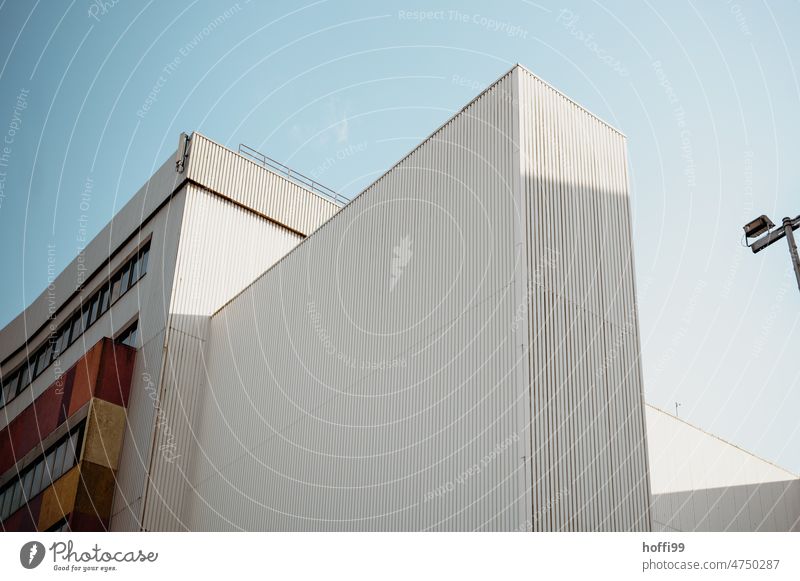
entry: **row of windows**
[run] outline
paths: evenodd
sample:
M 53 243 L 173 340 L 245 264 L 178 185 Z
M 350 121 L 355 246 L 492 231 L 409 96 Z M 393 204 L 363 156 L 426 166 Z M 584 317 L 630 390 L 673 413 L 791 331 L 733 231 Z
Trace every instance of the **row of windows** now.
M 43 454 L 18 474 L 0 490 L 0 521 L 3 521 L 77 464 L 79 457 L 85 423 L 84 421 L 52 446 Z
M 37 377 L 46 369 L 99 318 L 146 273 L 149 254 L 149 242 L 135 255 L 104 285 L 82 304 L 63 325 L 46 340 L 23 365 L 8 375 L 4 381 L 0 395 L 0 409 L 16 397 Z

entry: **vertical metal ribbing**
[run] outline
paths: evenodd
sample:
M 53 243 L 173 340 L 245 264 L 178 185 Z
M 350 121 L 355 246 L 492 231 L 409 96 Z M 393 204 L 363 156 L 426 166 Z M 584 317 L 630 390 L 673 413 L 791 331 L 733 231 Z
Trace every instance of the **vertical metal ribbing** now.
M 647 461 L 635 450 L 644 433 L 631 419 L 641 392 L 641 378 L 629 381 L 626 372 L 638 356 L 638 340 L 615 349 L 614 336 L 634 295 L 624 263 L 631 239 L 624 231 L 624 144 L 615 132 L 528 73 L 517 68 L 430 138 L 309 240 L 225 307 L 212 321 L 212 341 L 206 351 L 211 379 L 196 428 L 203 450 L 190 484 L 198 489 L 182 516 L 191 526 L 223 528 L 346 529 L 468 528 L 505 529 L 516 526 L 519 496 L 529 497 L 534 530 L 634 529 L 643 500 L 635 485 Z M 363 268 L 388 272 L 388 264 L 375 261 L 374 247 L 427 223 L 430 212 L 443 210 L 464 230 L 470 244 L 476 232 L 483 234 L 483 245 L 470 245 L 463 280 L 450 290 L 424 256 L 455 245 L 445 230 L 417 233 L 418 273 L 430 279 L 394 309 L 374 302 L 385 280 Z M 340 361 L 313 352 L 320 345 L 303 302 L 309 290 L 329 289 L 338 302 L 315 296 L 341 353 L 406 355 L 418 365 L 405 379 L 369 379 L 343 371 Z M 498 457 L 465 486 L 412 512 L 407 502 L 451 479 L 509 432 L 517 432 L 528 418 L 530 452 Z M 297 201 L 285 201 L 285 184 L 264 185 L 267 178 L 232 160 L 235 170 L 222 176 L 196 170 L 208 186 L 241 192 L 241 203 L 257 204 L 251 185 L 279 193 L 269 209 L 299 223 Z M 374 315 L 369 325 L 394 327 L 444 293 L 449 300 L 432 311 L 431 327 L 408 343 L 349 331 L 361 314 L 344 308 L 357 300 Z M 404 433 L 368 427 L 379 417 L 390 425 L 399 415 L 423 437 L 412 453 L 429 459 L 424 466 L 402 447 Z M 344 394 L 320 412 L 315 409 L 326 394 L 344 387 L 386 391 L 384 408 L 360 394 Z M 209 166 L 228 164 L 227 153 L 212 143 L 198 147 L 196 159 Z M 347 236 L 362 236 L 364 262 L 347 262 Z M 526 306 L 527 324 L 515 334 L 508 330 L 520 301 Z M 405 474 L 390 462 L 369 459 L 382 450 L 395 450 Z M 524 273 L 513 269 L 520 234 L 525 234 Z M 509 369 L 516 361 L 521 336 L 528 363 L 527 370 Z M 515 476 L 521 455 L 528 456 L 530 480 Z M 317 274 L 332 267 L 342 278 L 333 286 Z M 281 363 L 298 349 L 311 349 L 290 368 Z M 296 490 L 306 490 L 310 502 L 301 506 L 290 499 Z M 357 429 L 327 427 L 327 421 L 365 423 Z M 478 366 L 448 364 L 467 352 Z M 194 312 L 194 300 L 187 294 L 179 312 Z M 233 462 L 238 454 L 259 460 L 249 466 Z M 248 488 L 251 479 L 266 478 L 263 490 Z M 355 481 L 366 486 L 358 495 L 346 488 Z M 376 481 L 386 484 L 379 497 L 369 486 Z M 431 391 L 444 386 L 452 391 L 437 399 Z M 389 506 L 399 510 L 375 520 L 375 515 Z M 265 443 L 258 438 L 262 433 L 279 434 Z M 363 280 L 363 289 L 347 285 L 353 279 Z M 304 512 L 320 517 L 310 522 L 299 517 Z M 305 431 L 282 423 L 297 420 Z M 414 207 L 392 205 L 414 199 Z M 511 404 L 525 402 L 524 412 Z M 180 400 L 169 402 L 179 412 Z M 510 92 L 515 105 L 504 102 Z M 454 305 L 470 305 L 462 313 Z
M 547 499 L 567 487 L 573 489 L 543 520 L 543 527 L 552 530 L 640 530 L 647 527 L 648 490 L 640 483 L 647 480 L 647 458 L 643 451 L 644 439 L 641 384 L 638 365 L 638 335 L 631 337 L 622 332 L 629 317 L 635 318 L 632 265 L 624 137 L 528 73 L 524 73 L 520 90 L 527 113 L 520 113 L 522 133 L 529 132 L 532 137 L 525 153 L 532 163 L 522 163 L 524 188 L 532 206 L 531 250 L 530 277 L 536 276 L 537 260 L 544 261 L 546 243 L 559 253 L 555 272 L 541 277 L 546 283 L 531 296 L 532 325 L 530 362 L 532 391 L 532 424 L 542 453 L 534 463 L 537 467 L 535 499 L 546 510 Z
M 532 378 L 530 373 L 531 335 L 533 326 L 530 317 L 526 316 L 519 323 L 515 348 L 511 353 L 510 362 L 518 374 L 517 385 L 515 432 L 524 444 L 521 448 L 522 457 L 515 459 L 518 464 L 520 494 L 518 519 L 516 529 L 535 530 L 533 505 L 534 467 L 532 438 L 533 433 L 532 402 Z M 515 296 L 514 305 L 522 305 L 527 308 L 532 298 L 529 266 L 531 255 L 530 241 L 531 223 L 529 198 L 521 176 L 526 169 L 526 158 L 523 154 L 527 145 L 521 141 L 529 137 L 528 133 L 522 131 L 524 109 L 518 105 L 522 102 L 522 87 L 519 68 L 512 72 L 512 102 L 517 104 L 511 108 L 511 124 L 513 131 L 511 147 L 511 173 L 514 180 L 515 204 L 513 220 L 514 224 Z M 516 320 L 517 308 L 510 316 Z
M 279 523 L 288 529 L 464 529 L 504 530 L 516 526 L 520 488 L 513 474 L 518 467 L 516 444 L 435 502 L 420 502 L 430 488 L 457 479 L 460 473 L 482 459 L 515 430 L 517 388 L 509 364 L 514 361 L 510 314 L 514 313 L 513 238 L 513 120 L 506 77 L 369 188 L 345 210 L 213 317 L 209 349 L 210 398 L 203 403 L 202 447 L 210 452 L 198 465 L 197 497 L 186 514 L 195 526 L 275 528 Z M 338 350 L 351 355 L 408 356 L 408 375 L 372 374 L 363 377 L 319 350 L 320 341 L 301 302 L 310 291 Z M 414 236 L 415 268 L 409 267 L 394 295 L 385 296 L 388 265 L 376 253 L 408 231 Z M 376 317 L 361 322 L 372 326 L 403 325 L 443 297 L 419 330 L 393 338 L 359 333 L 350 319 L 374 312 Z M 247 409 L 238 401 L 220 397 L 233 358 L 250 372 L 234 381 L 251 400 Z M 234 459 L 238 453 L 257 455 L 261 463 L 227 465 L 219 455 L 227 441 Z M 279 490 L 301 491 L 311 502 L 295 505 Z M 380 401 L 347 393 L 346 389 L 375 390 L 384 394 Z M 218 493 L 227 483 L 220 476 L 235 478 L 236 487 L 226 500 Z M 333 389 L 342 392 L 319 410 L 313 404 Z M 435 211 L 445 217 L 436 228 L 421 230 Z M 265 331 L 273 340 L 264 351 L 253 349 Z M 271 434 L 269 455 L 259 445 L 260 434 Z M 446 275 L 443 270 L 463 260 L 461 271 Z M 303 430 L 280 423 L 294 416 Z M 348 423 L 367 424 L 356 437 Z M 253 317 L 253 305 L 276 304 L 276 309 L 259 309 Z M 224 420 L 235 413 L 237 425 L 225 426 Z M 347 307 L 358 303 L 360 311 L 350 312 Z M 261 382 L 250 375 L 260 368 Z M 391 418 L 399 418 L 398 428 L 392 428 Z M 388 458 L 374 452 L 391 451 Z M 239 441 L 229 441 L 234 430 Z M 358 483 L 357 492 L 346 487 Z

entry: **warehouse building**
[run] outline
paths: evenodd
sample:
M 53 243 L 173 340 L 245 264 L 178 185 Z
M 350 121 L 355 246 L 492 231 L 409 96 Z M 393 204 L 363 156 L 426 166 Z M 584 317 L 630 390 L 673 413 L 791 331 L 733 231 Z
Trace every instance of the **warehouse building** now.
M 6 530 L 643 530 L 741 529 L 797 530 L 800 510 L 796 477 L 756 462 L 739 474 L 740 455 L 724 455 L 726 443 L 702 447 L 684 464 L 669 456 L 673 437 L 689 443 L 713 439 L 644 405 L 640 366 L 625 136 L 523 68 L 516 65 L 352 201 L 246 147 L 234 153 L 199 134 L 181 137 L 178 150 L 37 300 L 0 333 L 3 398 L 0 413 L 0 515 Z M 711 453 L 726 458 L 716 480 L 695 478 Z M 720 490 L 732 486 L 756 487 L 743 496 Z M 702 508 L 726 507 L 703 521 Z

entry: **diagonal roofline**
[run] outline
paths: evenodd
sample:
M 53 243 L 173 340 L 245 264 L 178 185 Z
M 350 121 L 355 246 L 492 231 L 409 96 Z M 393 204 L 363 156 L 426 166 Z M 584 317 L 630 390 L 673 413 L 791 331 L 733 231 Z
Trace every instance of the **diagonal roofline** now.
M 522 64 L 516 63 L 511 69 L 519 68 L 535 78 L 552 90 L 578 107 L 585 112 L 617 133 L 627 140 L 627 136 L 619 129 L 585 107 L 541 77 Z
M 521 64 L 516 63 L 471 99 L 425 137 L 418 142 L 414 147 L 401 157 L 380 175 L 351 198 L 349 203 L 342 207 L 298 244 L 266 270 L 258 275 L 246 286 L 232 296 L 211 315 L 212 318 L 216 316 L 241 295 L 279 265 L 291 255 L 303 244 L 331 221 L 344 211 L 365 192 L 374 187 L 420 148 L 430 141 L 434 136 L 445 128 L 450 122 L 463 113 L 484 95 L 505 79 L 517 69 L 524 71 L 541 82 L 547 87 L 584 111 L 595 119 L 624 138 L 628 139 L 623 133 L 572 99 Z

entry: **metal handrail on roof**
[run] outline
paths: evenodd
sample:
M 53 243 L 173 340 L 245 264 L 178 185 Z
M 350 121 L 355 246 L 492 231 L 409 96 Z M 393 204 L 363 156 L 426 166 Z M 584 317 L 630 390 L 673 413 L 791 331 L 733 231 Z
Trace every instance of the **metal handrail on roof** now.
M 346 205 L 350 200 L 344 196 L 306 176 L 246 145 L 240 143 L 238 151 L 239 154 L 264 167 L 282 175 L 297 184 L 341 206 Z

